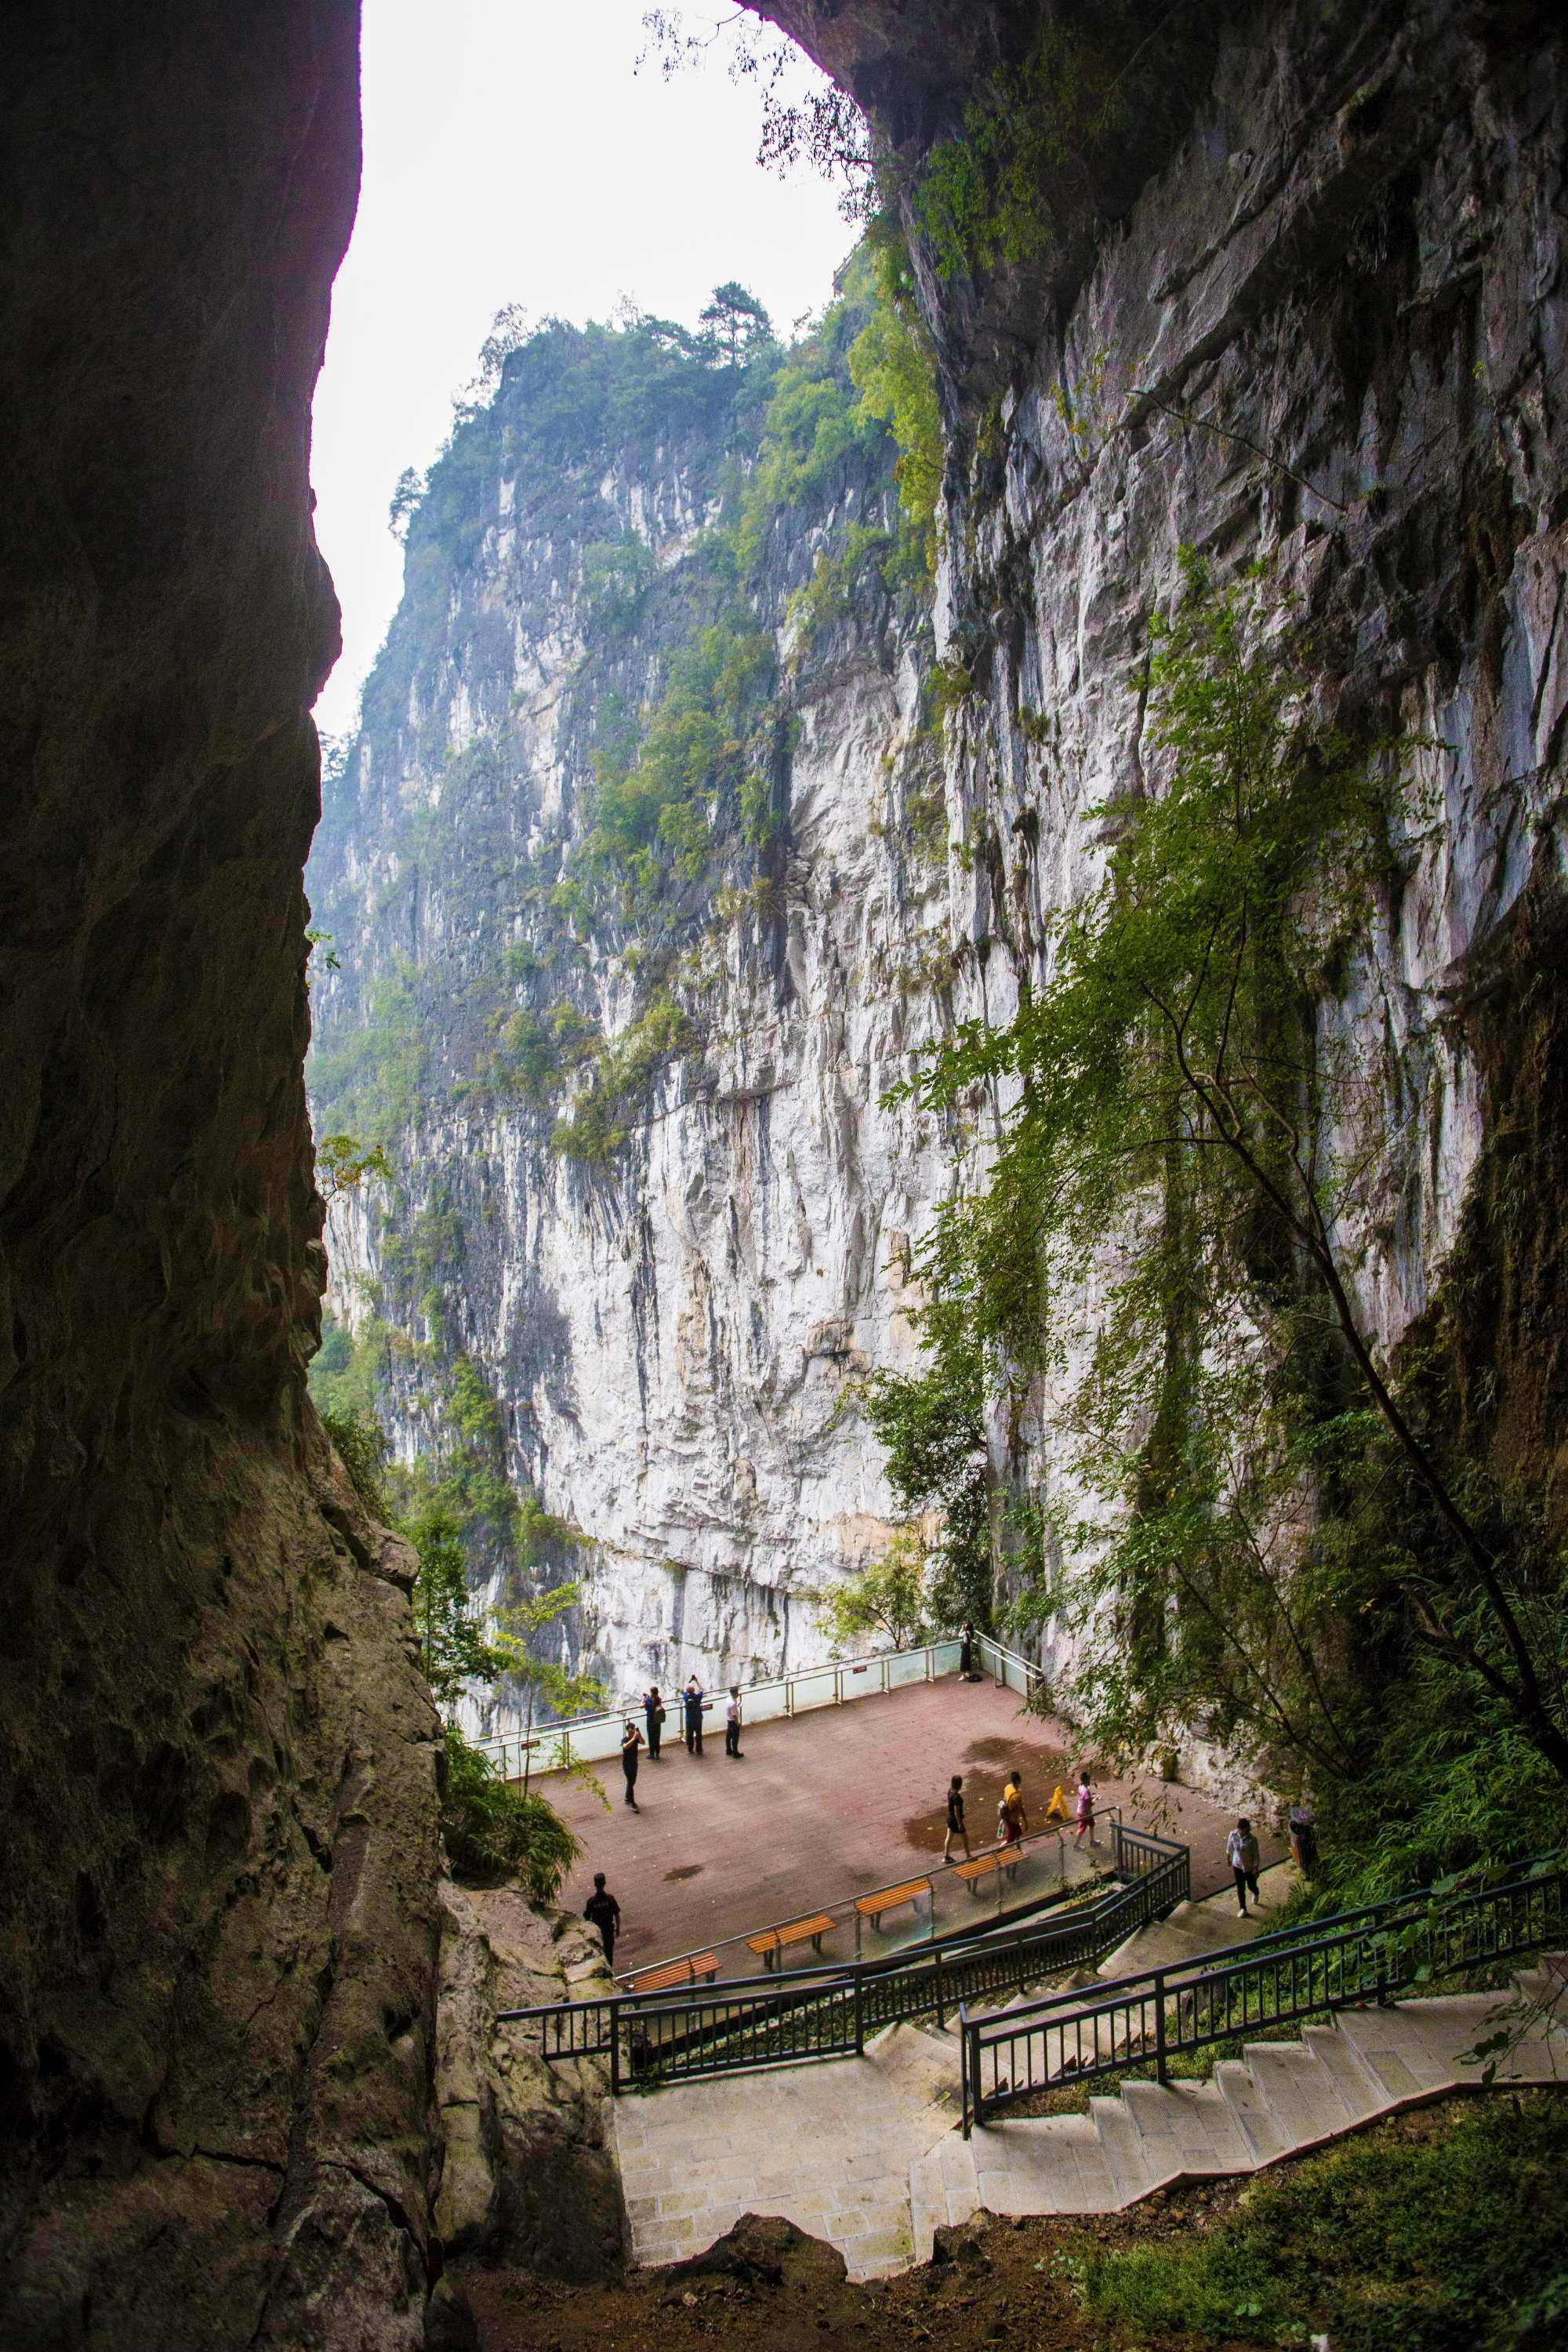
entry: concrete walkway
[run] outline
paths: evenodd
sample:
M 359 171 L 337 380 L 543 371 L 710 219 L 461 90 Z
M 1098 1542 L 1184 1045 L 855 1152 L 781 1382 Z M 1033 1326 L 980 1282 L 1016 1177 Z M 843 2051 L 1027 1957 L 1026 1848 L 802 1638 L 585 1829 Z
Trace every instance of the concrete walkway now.
M 743 2211 L 782 2215 L 839 2248 L 855 2280 L 887 2274 L 930 2257 L 934 2229 L 986 2210 L 1009 2216 L 1112 2212 L 1183 2179 L 1253 2172 L 1405 2106 L 1479 2083 L 1479 2068 L 1462 2063 L 1512 1998 L 1493 1992 L 1424 1999 L 1342 2013 L 1334 2026 L 1307 2028 L 1299 2041 L 1247 2044 L 1244 2061 L 1219 2063 L 1209 2082 L 1127 2084 L 1119 2096 L 1091 2096 L 1087 2114 L 995 2121 L 963 2141 L 958 2131 L 958 2049 L 953 2036 L 902 2024 L 882 2035 L 863 2058 L 678 2085 L 615 2103 L 616 2139 L 637 2263 L 650 2266 L 685 2258 L 723 2236 Z M 1498 2073 L 1499 2082 L 1525 2084 L 1568 2081 L 1568 1958 L 1554 1955 L 1516 1982 L 1544 2011 Z M 1193 1949 L 1207 1949 L 1208 1920 L 1186 1919 Z M 1161 1963 L 1139 1954 L 1120 1959 L 1121 1971 Z M 1160 1932 L 1184 1933 L 1181 1911 Z

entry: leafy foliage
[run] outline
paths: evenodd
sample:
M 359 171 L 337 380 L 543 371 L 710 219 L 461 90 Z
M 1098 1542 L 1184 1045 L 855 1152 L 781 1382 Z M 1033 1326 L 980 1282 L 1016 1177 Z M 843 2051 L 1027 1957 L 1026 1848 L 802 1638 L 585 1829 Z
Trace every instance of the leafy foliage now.
M 1388 2127 L 1258 2180 L 1241 2207 L 1212 2226 L 1129 2251 L 1103 2251 L 1088 2240 L 1066 2263 L 1092 2320 L 1144 2346 L 1172 2340 L 1303 2343 L 1315 2331 L 1346 2352 L 1547 2352 L 1568 2320 L 1568 2209 L 1556 2189 L 1568 2151 L 1568 2114 L 1558 2100 L 1493 2098 L 1417 2126 Z
M 484 1885 L 517 1879 L 530 1900 L 544 1906 L 554 1902 L 570 1868 L 583 1850 L 574 1832 L 542 1796 L 510 1788 L 482 1752 L 470 1746 L 455 1726 L 447 1726 L 440 1815 L 442 1833 L 450 1866 L 458 1879 Z
M 900 450 L 895 474 L 913 549 L 927 573 L 935 570 L 936 520 L 944 467 L 944 444 L 931 350 L 916 306 L 913 276 L 906 246 L 887 215 L 881 216 L 868 239 L 876 292 L 867 321 L 848 352 L 849 373 L 859 394 L 861 416 L 882 420 L 891 432 Z
M 992 1620 L 992 1571 L 988 1495 L 979 1365 L 973 1354 L 959 1350 L 955 1360 L 940 1357 L 921 1377 L 877 1374 L 862 1391 L 863 1411 L 888 1453 L 887 1475 L 903 1509 L 911 1514 L 940 1507 L 945 1520 L 923 1604 L 936 1628 L 949 1631 L 970 1621 L 984 1629 Z
M 869 1638 L 885 1637 L 898 1652 L 918 1643 L 926 1632 L 927 1562 L 923 1545 L 915 1532 L 906 1529 L 896 1532 L 881 1556 L 837 1583 L 806 1596 L 820 1610 L 834 1648 L 849 1648 Z
M 1104 882 L 1058 924 L 1050 976 L 1005 1033 L 971 1028 L 942 1056 L 922 1089 L 932 1106 L 952 1108 L 976 1086 L 1007 1079 L 1016 1093 L 985 1192 L 955 1202 L 940 1223 L 929 1266 L 949 1345 L 984 1351 L 1011 1381 L 1049 1381 L 1053 1423 L 1078 1439 L 1079 1508 L 1064 1492 L 1047 1513 L 1037 1573 L 1018 1606 L 1026 1624 L 1062 1613 L 1081 1635 L 1086 1664 L 1070 1696 L 1108 1747 L 1144 1751 L 1191 1724 L 1271 1756 L 1284 1779 L 1352 1794 L 1372 1775 L 1386 1809 L 1395 1759 L 1384 1746 L 1390 1672 L 1410 1676 L 1403 1734 L 1432 1750 L 1458 1706 L 1470 1724 L 1504 1725 L 1559 1777 L 1568 1758 L 1563 1564 L 1452 1451 L 1443 1399 L 1386 1371 L 1361 1325 L 1339 1251 L 1384 1149 L 1390 1111 L 1352 1027 L 1318 1019 L 1383 878 L 1418 814 L 1393 786 L 1402 745 L 1351 741 L 1316 720 L 1288 626 L 1256 579 L 1221 594 L 1194 563 L 1181 611 L 1157 635 L 1150 678 L 1152 739 L 1169 774 L 1161 791 L 1098 812 L 1111 838 Z M 1057 1299 L 1110 1247 L 1118 1254 L 1088 1375 L 1068 1379 Z

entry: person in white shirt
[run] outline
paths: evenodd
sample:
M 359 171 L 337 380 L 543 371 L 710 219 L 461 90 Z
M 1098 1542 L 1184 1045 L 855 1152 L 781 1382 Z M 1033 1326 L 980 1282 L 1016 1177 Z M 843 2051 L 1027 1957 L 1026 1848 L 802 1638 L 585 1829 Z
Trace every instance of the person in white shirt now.
M 726 1730 L 725 1751 L 727 1757 L 741 1758 L 742 1753 L 739 1746 L 742 1720 L 742 1702 L 740 1686 L 731 1685 L 726 1709 Z
M 1237 1890 L 1239 1916 L 1247 1917 L 1247 1895 L 1250 1891 L 1255 1902 L 1259 1902 L 1258 1874 L 1260 1860 L 1259 1847 L 1247 1817 L 1239 1817 L 1227 1840 L 1226 1853 L 1233 1871 Z

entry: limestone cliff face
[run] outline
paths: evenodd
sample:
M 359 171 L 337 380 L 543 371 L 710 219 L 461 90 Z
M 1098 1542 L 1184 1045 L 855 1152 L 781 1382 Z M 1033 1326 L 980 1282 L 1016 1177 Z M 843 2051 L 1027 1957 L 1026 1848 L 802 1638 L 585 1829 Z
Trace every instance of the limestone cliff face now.
M 1519 1460 L 1552 1458 L 1562 1423 L 1561 1373 L 1536 1344 L 1557 1261 L 1552 1176 L 1559 965 L 1563 662 L 1562 47 L 1548 13 L 1431 5 L 1418 9 L 1237 9 L 1163 21 L 1138 49 L 1138 100 L 1074 175 L 1044 253 L 968 275 L 910 235 L 949 436 L 935 648 L 971 685 L 942 730 L 946 857 L 934 866 L 908 840 L 908 785 L 885 792 L 914 730 L 918 666 L 879 614 L 853 612 L 793 680 L 772 899 L 709 934 L 700 984 L 679 991 L 701 1046 L 668 1060 L 612 1161 L 587 1170 L 544 1148 L 538 1125 L 459 1087 L 473 1056 L 444 1041 L 431 1104 L 407 1129 L 402 1216 L 449 1188 L 465 1251 L 451 1312 L 506 1407 L 514 1467 L 589 1538 L 590 1612 L 578 1634 L 625 1685 L 647 1672 L 759 1670 L 813 1645 L 791 1591 L 879 1541 L 889 1508 L 874 1445 L 839 1401 L 853 1369 L 909 1360 L 905 1253 L 971 1145 L 878 1108 L 881 1089 L 946 1020 L 1011 1015 L 1052 915 L 1098 879 L 1105 844 L 1089 813 L 1112 792 L 1158 782 L 1142 681 L 1152 617 L 1175 602 L 1184 545 L 1226 572 L 1260 557 L 1317 635 L 1323 707 L 1430 739 L 1420 766 L 1442 820 L 1412 855 L 1321 1023 L 1358 1041 L 1387 1149 L 1342 1236 L 1368 1321 L 1389 1342 L 1441 1307 L 1441 1271 L 1463 1231 L 1493 1271 L 1466 1310 L 1465 1381 L 1507 1399 L 1491 1423 Z M 583 545 L 629 533 L 677 573 L 714 498 L 711 445 L 689 441 L 583 471 L 584 507 L 563 533 L 516 467 L 493 463 L 479 561 L 442 572 L 445 603 L 424 669 L 399 671 L 395 710 L 374 697 L 318 871 L 349 966 L 327 1015 L 346 1024 L 377 956 L 462 953 L 456 901 L 411 855 L 410 813 L 440 811 L 447 754 L 507 735 L 499 798 L 528 840 L 556 825 L 568 873 L 595 744 L 570 689 L 596 638 L 583 591 Z M 994 74 L 1018 65 L 1046 18 L 1037 5 L 780 0 L 771 13 L 864 103 L 906 189 Z M 1061 1493 L 1066 1468 L 1044 1390 L 991 1439 L 997 1492 Z M 386 1203 L 340 1215 L 333 1264 L 346 1318 L 385 1275 Z M 637 988 L 612 940 L 562 984 L 612 1034 L 636 1017 Z M 780 530 L 758 603 L 770 627 L 833 516 L 819 505 Z M 1529 1144 L 1529 1230 L 1502 1247 L 1490 1146 Z M 646 628 L 605 689 L 642 697 L 664 657 Z M 509 918 L 520 943 L 539 934 L 538 898 Z M 1063 1313 L 1091 1341 L 1093 1286 Z M 1104 28 L 1093 9 L 1057 12 L 1071 34 Z M 421 1440 L 411 1392 L 399 1441 Z
M 939 352 L 950 444 L 936 641 L 975 683 L 948 739 L 950 830 L 981 845 L 969 876 L 953 873 L 953 929 L 974 999 L 1005 1019 L 1038 960 L 1041 922 L 1098 878 L 1105 845 L 1086 813 L 1115 791 L 1142 789 L 1149 751 L 1141 685 L 1151 615 L 1174 603 L 1184 545 L 1224 570 L 1260 558 L 1319 635 L 1326 706 L 1427 738 L 1419 765 L 1441 817 L 1389 895 L 1321 1024 L 1360 1042 L 1386 1146 L 1342 1237 L 1368 1321 L 1389 1342 L 1441 1311 L 1444 1263 L 1462 1237 L 1471 1261 L 1457 1349 L 1467 1395 L 1494 1385 L 1500 1402 L 1477 1427 L 1513 1467 L 1552 1477 L 1565 1405 L 1561 1368 L 1541 1351 L 1539 1317 L 1561 1312 L 1559 1189 L 1541 1146 L 1561 1129 L 1563 756 L 1568 690 L 1565 594 L 1563 47 L 1555 14 L 1431 4 L 1416 8 L 1228 10 L 1200 33 L 1172 20 L 1163 86 L 1194 83 L 1184 121 L 1140 108 L 1068 194 L 1055 241 L 1036 265 L 945 274 L 914 226 L 922 300 Z M 1017 62 L 1046 17 L 1029 5 L 968 10 L 963 39 L 942 2 L 771 0 L 765 8 L 866 104 L 906 185 L 999 63 Z M 1018 1429 L 993 1433 L 996 1482 L 1060 1491 L 1047 1392 Z M 1500 1160 L 1519 1168 L 1517 1233 L 1500 1224 Z M 1094 30 L 1093 9 L 1055 12 L 1070 31 Z M 1093 1333 L 1092 1292 L 1066 1315 Z
M 317 751 L 307 710 L 336 648 L 336 610 L 309 522 L 309 403 L 357 184 L 356 11 L 279 0 L 255 10 L 65 8 L 9 26 L 4 184 L 0 671 L 9 768 L 0 829 L 0 1475 L 5 1638 L 0 1644 L 0 1800 L 6 1826 L 0 1927 L 0 2340 L 29 2348 L 394 2345 L 420 2341 L 434 2156 L 428 2117 L 437 1926 L 432 1712 L 407 1651 L 406 1552 L 363 1521 L 304 1399 L 323 1265 L 300 1066 L 308 1029 L 301 866 L 317 811 Z
M 333 1214 L 331 1305 L 383 1351 L 377 1364 L 400 1451 L 444 1442 L 431 1391 L 455 1357 L 478 1366 L 505 1416 L 508 1466 L 578 1538 L 549 1564 L 585 1577 L 585 1607 L 573 1637 L 622 1690 L 648 1675 L 762 1674 L 822 1651 L 799 1591 L 863 1559 L 886 1538 L 892 1512 L 877 1448 L 847 1396 L 856 1376 L 913 1353 L 903 1307 L 910 1234 L 944 1180 L 942 1139 L 879 1100 L 944 1013 L 949 888 L 924 679 L 924 593 L 889 594 L 873 567 L 835 593 L 815 626 L 785 606 L 853 530 L 881 531 L 895 520 L 889 446 L 873 430 L 773 512 L 742 604 L 777 669 L 760 745 L 771 823 L 754 852 L 717 816 L 708 877 L 633 917 L 609 909 L 568 933 L 559 902 L 589 865 L 596 769 L 618 713 L 650 713 L 709 609 L 700 593 L 758 444 L 721 362 L 695 379 L 706 414 L 658 420 L 640 446 L 613 416 L 583 449 L 539 439 L 583 353 L 532 345 L 510 360 L 489 410 L 454 448 L 475 481 L 468 553 L 452 563 L 449 494 L 438 475 L 410 537 L 407 593 L 313 856 L 311 895 L 343 970 L 318 990 L 318 1122 L 369 1126 L 388 1097 L 358 1076 L 398 967 L 441 1033 L 388 1139 L 395 1185 L 351 1195 Z M 597 1161 L 572 1155 L 559 1127 L 591 1063 L 531 1098 L 505 1044 L 517 1020 L 549 1023 L 562 1005 L 612 1054 L 644 1033 L 653 970 L 682 1027 L 624 1114 L 625 1139 Z M 637 584 L 636 603 L 605 612 L 604 549 Z M 430 1237 L 423 1272 L 411 1272 L 408 1236 Z

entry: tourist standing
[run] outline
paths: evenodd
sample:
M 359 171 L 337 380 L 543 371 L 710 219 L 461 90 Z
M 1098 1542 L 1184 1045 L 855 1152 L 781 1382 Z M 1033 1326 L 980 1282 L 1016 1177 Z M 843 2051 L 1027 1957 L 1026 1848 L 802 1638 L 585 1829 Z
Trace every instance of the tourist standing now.
M 960 1677 L 967 1681 L 971 1679 L 973 1668 L 973 1626 L 966 1622 L 962 1629 L 959 1667 Z
M 657 1685 L 650 1687 L 645 1695 L 643 1706 L 647 1728 L 647 1744 L 649 1761 L 659 1761 L 661 1728 L 666 1717 L 666 1711 Z
M 689 1678 L 683 1696 L 685 1738 L 688 1752 L 700 1756 L 702 1752 L 702 1725 L 704 1692 L 694 1673 Z
M 584 1906 L 584 1916 L 600 1932 L 606 1962 L 613 1971 L 614 1949 L 619 1929 L 620 1907 L 616 1899 L 607 1892 L 605 1873 L 596 1873 L 594 1878 L 594 1891 Z
M 1238 1817 L 1235 1829 L 1229 1833 L 1226 1851 L 1236 1884 L 1239 1917 L 1248 1916 L 1247 1899 L 1248 1891 L 1259 1905 L 1258 1874 L 1260 1864 L 1259 1847 L 1247 1817 Z
M 942 1853 L 943 1863 L 950 1861 L 952 1845 L 955 1836 L 962 1839 L 965 1858 L 971 1858 L 972 1851 L 966 1827 L 962 1776 L 954 1775 L 951 1779 L 946 1800 L 946 1830 Z
M 1289 1807 L 1288 1819 L 1289 1837 L 1292 1857 L 1303 1878 L 1310 1880 L 1316 1875 L 1318 1860 L 1314 1810 L 1310 1801 L 1301 1799 Z
M 741 1759 L 742 1751 L 739 1745 L 742 1725 L 742 1696 L 739 1685 L 731 1685 L 726 1710 L 725 1752 L 727 1757 Z
M 1076 1799 L 1077 1825 L 1075 1836 L 1077 1844 L 1081 1845 L 1087 1832 L 1090 1848 L 1098 1848 L 1100 1843 L 1095 1832 L 1095 1801 L 1088 1769 L 1084 1768 L 1080 1772 Z
M 629 1716 L 625 1722 L 620 1751 L 621 1764 L 625 1780 L 625 1802 L 634 1810 L 639 1810 L 635 1793 L 642 1738 Z

